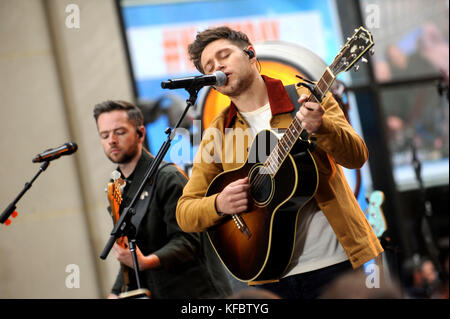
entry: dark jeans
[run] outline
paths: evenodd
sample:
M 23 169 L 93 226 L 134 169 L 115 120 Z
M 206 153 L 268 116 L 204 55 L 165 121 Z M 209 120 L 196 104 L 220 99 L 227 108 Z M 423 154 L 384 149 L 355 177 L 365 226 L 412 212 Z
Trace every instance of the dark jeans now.
M 276 294 L 284 299 L 316 299 L 320 297 L 327 285 L 332 281 L 341 275 L 353 269 L 350 262 L 348 261 L 343 262 L 320 269 L 283 278 L 278 282 L 261 285 L 257 286 L 260 288 L 266 289 Z

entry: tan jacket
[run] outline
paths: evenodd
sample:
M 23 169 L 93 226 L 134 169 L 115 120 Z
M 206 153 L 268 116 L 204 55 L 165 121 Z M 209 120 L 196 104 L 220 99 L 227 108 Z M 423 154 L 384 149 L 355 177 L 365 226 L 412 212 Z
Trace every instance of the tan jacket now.
M 325 110 L 321 127 L 315 134 L 317 146 L 312 153 L 319 172 L 319 182 L 317 191 L 314 197 L 330 224 L 354 268 L 358 268 L 381 253 L 383 249 L 355 198 L 346 180 L 341 166 L 351 169 L 361 168 L 368 158 L 368 151 L 364 142 L 349 124 L 335 99 L 328 93 L 321 103 Z M 216 194 L 205 198 L 207 189 L 212 180 L 221 172 L 240 167 L 245 161 L 251 140 L 243 138 L 248 125 L 232 103 L 219 114 L 204 133 L 201 144 L 195 158 L 191 176 L 177 204 L 176 217 L 181 229 L 187 232 L 205 231 L 209 227 L 219 222 L 222 217 L 217 214 L 215 204 Z M 267 87 L 272 116 L 270 123 L 272 128 L 287 128 L 292 121 L 291 112 L 295 109 L 281 81 L 263 76 Z M 297 88 L 298 95 L 310 93 L 304 88 Z

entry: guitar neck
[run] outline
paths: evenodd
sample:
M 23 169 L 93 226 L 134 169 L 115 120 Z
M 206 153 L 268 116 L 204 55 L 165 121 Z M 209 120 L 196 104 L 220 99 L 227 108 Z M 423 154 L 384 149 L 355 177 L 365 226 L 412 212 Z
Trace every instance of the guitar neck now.
M 283 136 L 279 141 L 264 164 L 266 167 L 269 174 L 274 175 L 286 158 L 301 135 L 304 129 L 302 127 L 300 120 L 295 116 L 290 125 Z M 329 68 L 327 68 L 323 75 L 315 86 L 315 94 L 311 94 L 306 102 L 319 102 L 316 97 L 317 94 L 322 99 L 329 90 L 335 79 L 335 77 Z
M 321 78 L 315 86 L 314 91 L 308 98 L 308 102 L 318 102 L 315 96 L 318 96 L 320 100 L 325 96 L 333 83 L 337 75 L 348 70 L 360 59 L 364 62 L 368 61 L 361 57 L 368 51 L 373 54 L 371 49 L 374 44 L 372 35 L 365 28 L 361 27 L 356 29 L 352 37 L 348 38 L 346 43 L 342 48 L 329 67 L 328 66 Z M 294 119 L 284 135 L 279 141 L 264 164 L 267 172 L 273 176 L 277 171 L 286 158 L 301 135 L 304 129 L 302 127 L 300 122 L 295 115 Z

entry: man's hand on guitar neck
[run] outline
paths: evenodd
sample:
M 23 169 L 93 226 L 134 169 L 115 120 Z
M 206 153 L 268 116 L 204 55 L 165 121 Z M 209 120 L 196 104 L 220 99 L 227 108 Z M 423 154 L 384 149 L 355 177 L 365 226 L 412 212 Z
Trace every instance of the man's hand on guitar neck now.
M 322 124 L 322 118 L 325 111 L 323 107 L 318 103 L 313 102 L 309 102 L 303 103 L 308 100 L 308 95 L 302 94 L 298 101 L 302 105 L 299 110 L 296 114 L 297 117 L 301 122 L 302 127 L 310 134 L 315 132 L 319 129 Z
M 151 254 L 147 256 L 144 256 L 136 244 L 136 254 L 139 266 L 139 270 L 151 269 L 160 267 L 160 262 L 158 256 Z M 114 252 L 117 260 L 128 267 L 133 268 L 133 264 L 131 252 L 128 248 L 124 248 L 119 245 L 116 242 L 113 247 Z
M 215 203 L 217 212 L 221 215 L 222 214 L 235 214 L 247 211 L 248 207 L 248 191 L 250 188 L 248 181 L 248 177 L 234 181 L 226 186 L 219 194 L 216 198 L 216 202 Z

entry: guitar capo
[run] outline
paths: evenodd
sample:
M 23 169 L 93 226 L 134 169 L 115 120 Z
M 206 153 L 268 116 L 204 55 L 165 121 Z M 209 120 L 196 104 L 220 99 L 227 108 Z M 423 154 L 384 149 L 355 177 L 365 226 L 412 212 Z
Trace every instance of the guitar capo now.
M 305 82 L 300 82 L 295 85 L 298 87 L 303 86 L 307 88 L 314 96 L 319 103 L 321 103 L 322 99 L 322 97 L 318 95 L 315 89 L 316 85 L 314 82 L 299 75 L 297 75 L 295 76 L 302 80 Z

